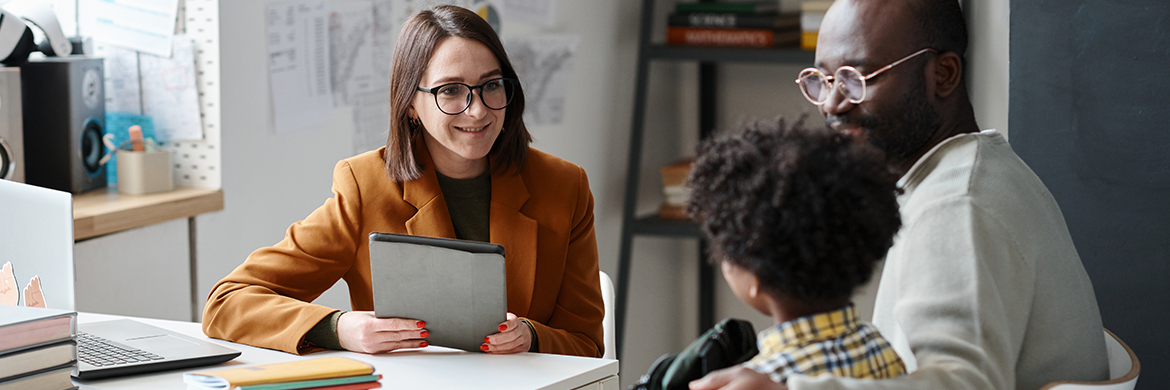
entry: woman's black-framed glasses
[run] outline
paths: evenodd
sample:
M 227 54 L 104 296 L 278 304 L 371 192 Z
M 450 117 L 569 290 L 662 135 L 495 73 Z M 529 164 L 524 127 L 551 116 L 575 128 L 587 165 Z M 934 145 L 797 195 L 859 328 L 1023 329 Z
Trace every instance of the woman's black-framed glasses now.
M 795 81 L 799 86 L 806 99 L 815 105 L 819 106 L 825 103 L 833 90 L 837 91 L 847 98 L 850 103 L 858 104 L 865 100 L 867 93 L 867 81 L 872 78 L 910 59 L 927 52 L 938 52 L 932 48 L 925 48 L 920 50 L 864 76 L 855 68 L 851 66 L 843 66 L 837 69 L 833 76 L 827 75 L 816 68 L 803 69 Z
M 518 80 L 507 78 L 496 78 L 477 86 L 473 86 L 462 83 L 448 83 L 432 88 L 417 87 L 418 91 L 432 94 L 440 111 L 449 115 L 457 115 L 465 111 L 470 105 L 472 101 L 472 92 L 478 89 L 481 101 L 488 109 L 497 110 L 505 108 L 512 100 Z

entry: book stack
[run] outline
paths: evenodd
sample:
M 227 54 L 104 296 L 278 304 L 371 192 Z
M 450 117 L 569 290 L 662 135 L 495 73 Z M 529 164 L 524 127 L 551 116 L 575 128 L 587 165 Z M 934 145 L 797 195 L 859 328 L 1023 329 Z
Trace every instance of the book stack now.
M 660 218 L 667 219 L 690 220 L 690 216 L 685 212 L 684 208 L 685 204 L 689 197 L 691 190 L 685 186 L 685 182 L 691 170 L 691 164 L 694 160 L 692 157 L 674 162 L 659 169 L 663 180 L 663 191 L 665 196 L 665 200 L 659 209 L 659 214 Z
M 185 373 L 183 378 L 189 390 L 288 390 L 303 389 L 326 390 L 362 390 L 380 388 L 381 375 L 373 374 L 374 369 L 370 364 L 347 358 L 330 356 L 288 362 L 246 367 Z
M 801 15 L 800 19 L 801 35 L 801 48 L 805 50 L 815 50 L 821 23 L 829 7 L 833 4 L 833 0 L 815 0 L 801 2 Z
M 779 1 L 773 0 L 768 2 L 734 3 L 676 3 L 675 11 L 668 15 L 667 44 L 678 45 L 736 47 L 764 48 L 794 46 L 801 41 L 801 17 L 799 13 L 779 13 Z
M 77 350 L 75 341 L 76 325 L 76 312 L 33 307 L 0 305 L 0 390 L 33 389 L 54 390 L 75 389 L 70 376 L 76 367 Z

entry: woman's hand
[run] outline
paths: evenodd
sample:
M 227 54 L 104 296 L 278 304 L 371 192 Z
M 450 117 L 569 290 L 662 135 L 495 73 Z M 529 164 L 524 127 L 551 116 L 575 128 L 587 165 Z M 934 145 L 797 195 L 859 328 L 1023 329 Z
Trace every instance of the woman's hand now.
M 728 390 L 757 390 L 761 389 L 784 390 L 788 387 L 772 381 L 768 376 L 755 371 L 749 368 L 739 365 L 715 371 L 710 373 L 702 378 L 689 383 L 690 390 L 713 390 L 717 389 Z
M 494 354 L 509 354 L 529 351 L 533 338 L 532 330 L 525 324 L 514 314 L 510 312 L 507 315 L 507 320 L 499 326 L 500 333 L 490 335 L 485 338 L 485 343 L 481 345 L 481 350 Z
M 429 344 L 423 339 L 429 336 L 429 332 L 425 328 L 425 322 L 413 319 L 389 318 L 376 318 L 372 311 L 345 312 L 337 319 L 337 334 L 342 347 L 350 351 L 372 354 L 388 352 L 404 348 L 422 348 Z

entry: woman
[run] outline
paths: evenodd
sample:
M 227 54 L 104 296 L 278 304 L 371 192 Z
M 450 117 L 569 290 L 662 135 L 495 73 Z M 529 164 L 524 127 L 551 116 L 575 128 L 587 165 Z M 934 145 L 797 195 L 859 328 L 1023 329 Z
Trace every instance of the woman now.
M 602 308 L 592 210 L 593 202 L 584 171 L 578 166 L 528 147 L 532 139 L 522 122 L 525 96 L 495 31 L 478 15 L 459 7 L 441 6 L 418 13 L 406 22 L 396 45 L 391 72 L 391 125 L 387 146 L 339 162 L 334 170 L 333 196 L 304 220 L 293 224 L 280 244 L 254 251 L 242 265 L 218 283 L 210 293 L 203 317 L 203 332 L 212 337 L 300 354 L 329 348 L 374 353 L 427 346 L 425 323 L 416 319 L 380 319 L 374 317 L 367 234 L 373 231 L 488 241 L 506 247 L 508 318 L 480 349 L 490 353 L 542 352 L 597 357 L 602 355 Z M 353 312 L 343 312 L 309 303 L 342 278 L 349 287 Z

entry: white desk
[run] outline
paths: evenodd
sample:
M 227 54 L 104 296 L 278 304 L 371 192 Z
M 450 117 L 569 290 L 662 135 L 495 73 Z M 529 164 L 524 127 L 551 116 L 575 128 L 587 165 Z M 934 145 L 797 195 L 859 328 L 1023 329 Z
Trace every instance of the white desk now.
M 494 355 L 467 352 L 434 346 L 414 351 L 374 355 L 335 351 L 327 351 L 304 356 L 212 339 L 204 335 L 198 323 L 138 318 L 132 319 L 226 346 L 243 352 L 240 357 L 220 365 L 167 371 L 116 378 L 85 381 L 73 379 L 83 389 L 186 389 L 182 374 L 188 371 L 203 370 L 242 365 L 251 365 L 283 362 L 330 355 L 343 356 L 369 363 L 375 367 L 375 373 L 382 375 L 382 389 L 503 389 L 618 390 L 618 360 L 613 360 L 530 353 L 507 355 Z M 127 317 L 87 313 L 79 313 L 78 321 L 82 323 L 118 319 Z

